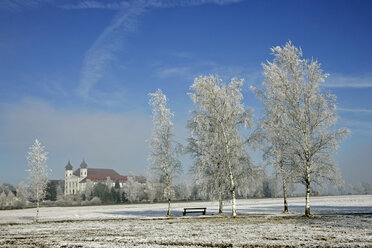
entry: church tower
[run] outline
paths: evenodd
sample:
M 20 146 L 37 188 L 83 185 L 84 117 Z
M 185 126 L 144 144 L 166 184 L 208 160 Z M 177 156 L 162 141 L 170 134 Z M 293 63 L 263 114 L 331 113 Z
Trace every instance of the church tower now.
M 69 179 L 70 179 L 73 174 L 73 168 L 69 160 L 68 163 L 65 167 L 65 195 L 67 195 L 69 191 L 70 193 L 70 188 L 71 184 Z
M 65 179 L 68 179 L 66 178 L 72 175 L 72 170 L 73 168 L 69 160 L 68 163 L 65 167 Z
M 82 163 L 80 165 L 80 178 L 84 178 L 87 177 L 88 168 L 87 170 L 87 168 L 88 166 L 84 159 L 83 159 Z

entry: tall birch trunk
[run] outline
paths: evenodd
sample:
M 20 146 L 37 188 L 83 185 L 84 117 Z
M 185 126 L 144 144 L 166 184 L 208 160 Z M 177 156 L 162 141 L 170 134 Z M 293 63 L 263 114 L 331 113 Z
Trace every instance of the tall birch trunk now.
M 171 200 L 169 195 L 168 197 L 168 209 L 167 216 L 171 216 Z
M 36 190 L 36 194 L 37 206 L 36 217 L 35 222 L 38 222 L 39 220 L 39 200 L 40 202 L 39 197 L 39 185 L 37 185 Z
M 234 180 L 231 167 L 230 162 L 229 164 L 229 172 L 231 188 L 232 200 L 232 216 L 235 217 L 236 217 L 237 213 L 236 215 L 236 202 L 235 185 Z
M 232 216 L 235 217 L 237 216 L 236 209 L 236 198 L 235 189 L 233 189 L 232 192 Z
M 287 191 L 286 180 L 282 174 L 283 193 L 284 207 L 284 209 L 283 213 L 288 213 L 288 209 L 287 196 Z
M 282 159 L 280 159 L 279 164 L 280 162 L 279 169 L 280 167 L 280 172 L 282 179 L 283 198 L 284 204 L 284 208 L 283 213 L 288 213 L 287 193 L 287 188 L 286 175 L 284 171 L 284 163 Z M 279 155 L 282 157 L 282 154 Z
M 306 199 L 305 216 L 309 216 L 311 215 L 310 210 L 310 194 L 311 190 L 310 183 L 310 164 L 308 161 L 306 164 L 306 181 L 305 179 L 306 187 Z
M 219 195 L 219 214 L 222 214 L 223 212 L 223 204 L 222 193 L 220 190 Z
M 223 124 L 222 126 L 222 130 L 225 141 L 227 159 L 228 166 L 229 172 L 230 183 L 232 200 L 232 216 L 235 217 L 236 217 L 236 203 L 235 184 L 233 175 L 232 171 L 232 167 L 230 157 L 230 149 L 229 144 L 224 128 Z
M 167 216 L 171 216 L 171 186 L 170 179 L 168 173 L 166 175 L 167 189 L 168 207 Z

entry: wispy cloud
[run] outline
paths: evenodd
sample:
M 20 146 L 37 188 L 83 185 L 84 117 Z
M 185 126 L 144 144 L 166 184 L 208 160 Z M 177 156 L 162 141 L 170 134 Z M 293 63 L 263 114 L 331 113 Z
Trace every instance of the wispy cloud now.
M 73 5 L 63 6 L 70 9 L 77 8 L 83 9 L 86 8 L 119 9 L 118 14 L 111 23 L 98 38 L 85 54 L 79 84 L 77 90 L 78 95 L 86 99 L 91 99 L 91 92 L 100 81 L 105 76 L 105 72 L 108 67 L 115 58 L 115 53 L 123 48 L 123 42 L 127 34 L 136 30 L 139 16 L 149 10 L 156 8 L 166 8 L 188 6 L 194 6 L 206 4 L 215 4 L 222 5 L 239 2 L 238 0 L 202 0 L 180 1 L 169 1 L 154 0 L 152 1 L 132 1 L 128 2 L 118 1 L 109 1 L 102 4 L 95 1 L 81 1 Z M 165 68 L 161 74 L 164 75 L 173 75 L 177 73 L 184 73 L 189 69 L 185 68 Z
M 77 91 L 79 95 L 86 99 L 89 99 L 92 88 L 101 80 L 105 73 L 105 70 L 115 57 L 115 52 L 119 51 L 122 47 L 125 34 L 129 32 L 133 32 L 136 28 L 136 22 L 139 15 L 145 11 L 145 7 L 140 4 L 134 4 L 124 10 L 121 10 L 111 23 L 98 38 L 85 54 L 79 84 Z
M 184 7 L 189 6 L 196 6 L 206 4 L 226 5 L 243 1 L 244 0 L 104 0 L 106 1 L 98 0 L 2 0 L 0 3 L 0 9 L 19 10 L 37 9 L 45 5 L 48 5 L 60 8 L 67 9 L 107 9 L 116 10 L 124 8 L 129 7 L 134 4 L 138 4 L 144 6 L 156 8 Z
M 227 81 L 234 77 L 240 78 L 244 79 L 247 85 L 257 85 L 261 83 L 263 79 L 260 69 L 254 69 L 246 67 L 239 65 L 227 65 L 219 64 L 215 62 L 211 61 L 201 61 L 196 59 L 193 61 L 188 61 L 187 66 L 177 66 L 157 64 L 158 68 L 155 68 L 155 75 L 159 77 L 165 78 L 170 77 L 175 77 L 184 78 L 188 80 L 192 80 L 196 77 L 202 75 L 208 75 L 210 74 L 217 75 L 224 80 Z
M 339 111 L 346 112 L 361 113 L 372 114 L 372 109 L 367 109 L 351 108 L 338 108 L 337 110 Z
M 367 121 L 363 121 L 350 119 L 344 118 L 340 118 L 338 124 L 338 125 L 349 128 L 350 129 L 352 134 L 356 132 L 370 134 L 372 134 L 372 122 Z
M 159 68 L 156 72 L 156 74 L 160 77 L 184 77 L 182 76 L 190 77 L 191 72 L 191 68 L 187 66 L 182 66 L 178 67 L 169 67 Z
M 128 1 L 118 0 L 108 0 L 104 1 L 86 0 L 81 0 L 79 1 L 74 1 L 71 3 L 59 4 L 60 8 L 69 9 L 109 9 L 116 10 L 124 8 L 129 7 L 134 4 L 138 4 L 149 7 L 158 8 L 184 7 L 191 6 L 196 6 L 206 4 L 226 5 L 243 1 L 241 0 L 149 0 L 145 1 L 141 0 Z
M 80 1 L 69 4 L 60 5 L 60 8 L 67 9 L 107 9 L 116 10 L 124 8 L 131 6 L 130 5 L 128 1 L 96 1 L 86 0 L 84 1 Z
M 55 1 L 56 0 L 4 0 L 0 1 L 0 9 L 4 9 L 14 11 L 21 11 L 28 10 L 37 9 L 45 5 L 53 5 Z
M 334 74 L 334 75 L 331 74 L 329 78 L 327 78 L 324 86 L 326 87 L 333 88 L 371 88 L 372 86 L 372 75 L 370 74 L 354 76 L 338 74 Z
M 92 46 L 86 51 L 80 72 L 80 78 L 76 90 L 77 95 L 85 100 L 94 101 L 94 96 L 101 95 L 98 91 L 97 84 L 102 83 L 110 66 L 116 57 L 116 53 L 120 51 L 124 48 L 124 42 L 128 34 L 137 30 L 139 18 L 144 12 L 154 9 L 197 6 L 206 4 L 225 5 L 239 2 L 242 0 L 147 0 L 109 0 L 105 1 L 91 0 L 5 0 L 0 2 L 0 8 L 21 11 L 36 9 L 46 6 L 68 10 L 81 10 L 92 9 L 115 10 L 116 14 L 112 21 L 104 30 L 94 42 Z M 184 67 L 182 68 L 165 68 L 161 75 L 166 76 L 176 75 L 178 73 L 186 74 L 189 69 Z M 191 56 L 184 53 L 177 56 Z
M 60 79 L 55 79 L 51 81 L 44 80 L 39 83 L 39 84 L 41 88 L 42 89 L 50 95 L 53 96 L 58 96 L 69 97 L 70 95 L 70 94 L 62 85 L 64 84 L 60 83 L 63 81 Z

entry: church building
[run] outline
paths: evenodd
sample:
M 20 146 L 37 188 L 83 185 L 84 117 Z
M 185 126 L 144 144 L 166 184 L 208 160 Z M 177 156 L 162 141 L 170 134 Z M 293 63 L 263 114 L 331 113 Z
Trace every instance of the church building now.
M 127 180 L 127 176 L 123 176 L 119 174 L 113 169 L 108 169 L 88 168 L 87 164 L 84 159 L 81 164 L 79 169 L 73 171 L 73 167 L 69 161 L 65 168 L 65 190 L 64 195 L 71 195 L 78 194 L 84 191 L 88 180 L 92 181 L 95 184 L 100 182 L 105 183 L 108 177 L 113 181 L 113 187 L 115 184 L 115 182 L 119 182 L 121 188 L 125 184 Z M 145 182 L 146 179 L 143 177 L 136 177 L 136 181 L 137 180 Z

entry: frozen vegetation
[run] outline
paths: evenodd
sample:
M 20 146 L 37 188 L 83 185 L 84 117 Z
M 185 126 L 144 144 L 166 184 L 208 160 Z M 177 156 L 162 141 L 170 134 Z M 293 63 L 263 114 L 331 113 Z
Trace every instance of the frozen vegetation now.
M 312 198 L 312 212 L 315 216 L 308 218 L 303 216 L 304 198 L 288 198 L 289 214 L 282 214 L 283 198 L 236 200 L 237 218 L 231 218 L 231 203 L 227 201 L 224 211 L 227 215 L 217 215 L 219 209 L 218 202 L 179 202 L 173 204 L 173 217 L 165 217 L 167 210 L 167 203 L 70 207 L 57 207 L 41 208 L 39 224 L 34 222 L 35 209 L 9 210 L 0 212 L 0 247 L 32 247 L 36 246 L 57 247 L 110 247 L 114 246 L 129 247 L 160 247 L 164 246 L 175 247 L 236 247 L 259 246 L 293 246 L 367 247 L 372 245 L 372 195 L 362 196 L 325 196 Z M 183 207 L 207 207 L 207 216 L 182 216 Z
M 121 190 L 119 182 L 114 182 L 108 177 L 105 183 L 88 182 L 84 192 L 72 191 L 73 196 L 65 197 L 61 188 L 56 187 L 53 199 L 47 184 L 47 154 L 37 139 L 27 155 L 30 175 L 29 196 L 36 203 L 37 209 L 8 210 L 0 212 L 0 247 L 158 247 L 162 246 L 185 247 L 248 247 L 252 246 L 285 247 L 311 246 L 322 247 L 349 247 L 372 246 L 372 196 L 335 196 L 309 197 L 318 194 L 317 187 L 325 189 L 329 184 L 342 191 L 339 169 L 332 156 L 344 137 L 350 132 L 346 129 L 337 129 L 336 96 L 325 92 L 321 85 L 329 75 L 321 71 L 319 62 L 302 58 L 302 50 L 288 42 L 284 47 L 272 47 L 273 60 L 263 64 L 264 80 L 261 87 L 252 89 L 263 104 L 264 116 L 254 125 L 252 111 L 244 106 L 242 89 L 243 79 L 234 78 L 227 84 L 216 76 L 199 76 L 191 86 L 189 94 L 195 106 L 187 123 L 190 133 L 186 146 L 173 139 L 173 114 L 167 106 L 167 98 L 160 90 L 150 94 L 150 103 L 153 108 L 153 131 L 150 143 L 150 173 L 152 177 L 141 186 L 131 175 Z M 16 192 L 7 186 L 0 192 L 0 209 L 27 206 L 27 201 L 24 186 L 20 185 Z M 178 155 L 190 153 L 194 161 L 192 169 L 194 179 L 192 187 L 174 185 L 174 178 L 182 171 Z M 43 207 L 39 214 L 39 203 L 43 198 L 60 203 L 83 204 L 132 202 L 160 200 L 167 203 L 68 207 Z M 250 158 L 251 148 L 262 148 L 264 166 L 254 165 Z M 183 208 L 207 208 L 207 216 L 182 216 Z M 302 184 L 305 189 L 306 201 L 302 198 L 288 198 L 295 184 Z M 212 199 L 219 202 L 203 201 L 170 203 L 177 199 Z M 241 200 L 236 198 L 271 196 L 283 195 L 283 199 L 276 198 Z M 368 184 L 362 184 L 353 191 L 367 192 L 371 189 Z M 266 174 L 266 165 L 272 165 L 275 173 L 271 176 Z M 275 190 L 276 175 L 283 189 Z

